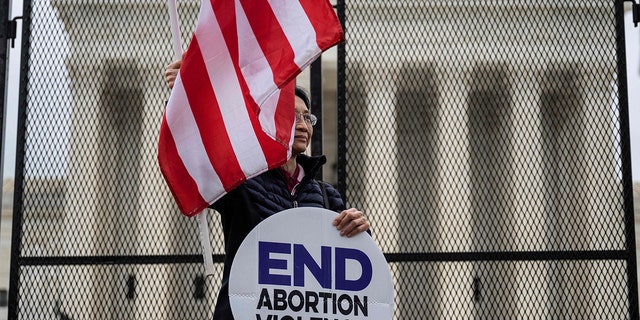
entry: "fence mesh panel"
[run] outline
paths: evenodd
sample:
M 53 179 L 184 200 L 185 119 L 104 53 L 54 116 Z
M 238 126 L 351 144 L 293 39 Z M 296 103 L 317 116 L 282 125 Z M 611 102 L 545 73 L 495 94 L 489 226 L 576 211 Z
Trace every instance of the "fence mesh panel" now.
M 166 2 L 86 1 L 36 1 L 30 3 L 31 16 L 26 110 L 22 194 L 22 215 L 20 255 L 23 261 L 19 278 L 19 319 L 135 319 L 152 317 L 162 319 L 210 319 L 222 276 L 222 265 L 218 264 L 214 278 L 203 279 L 203 264 L 191 261 L 201 253 L 196 222 L 180 214 L 162 178 L 156 160 L 159 125 L 169 91 L 164 82 L 164 68 L 173 58 Z M 199 3 L 195 1 L 178 1 L 185 49 L 197 17 Z M 218 215 L 211 212 L 210 223 L 214 253 L 223 255 L 224 249 Z
M 372 223 L 373 236 L 392 260 L 397 293 L 396 315 L 399 319 L 464 318 L 630 318 L 625 260 L 598 261 L 595 252 L 626 250 L 624 201 L 618 90 L 615 2 L 535 1 L 378 1 L 354 0 L 345 2 L 347 42 L 345 48 L 344 166 L 346 195 L 350 205 L 364 209 Z M 577 252 L 587 260 L 565 261 L 562 252 Z
M 396 319 L 586 318 L 591 319 L 631 319 L 629 292 L 637 284 L 629 282 L 626 237 L 622 150 L 624 137 L 620 116 L 616 14 L 615 1 L 521 0 L 461 1 L 410 0 L 396 1 L 350 0 L 345 2 L 345 68 L 335 90 L 344 89 L 345 103 L 336 107 L 325 95 L 326 115 L 345 114 L 337 141 L 325 141 L 325 150 L 341 153 L 334 168 L 325 168 L 325 176 L 332 177 L 342 166 L 346 173 L 338 177 L 349 205 L 363 210 L 371 222 L 374 239 L 388 256 L 396 290 Z M 164 1 L 33 0 L 26 3 L 29 30 L 26 93 L 24 155 L 19 174 L 20 214 L 19 272 L 12 281 L 18 291 L 16 319 L 210 319 L 223 272 L 219 262 L 214 278 L 203 279 L 204 267 L 193 258 L 200 254 L 196 222 L 180 215 L 158 169 L 156 149 L 158 129 L 168 94 L 162 73 L 172 56 L 167 8 Z M 186 48 L 197 16 L 198 1 L 178 1 L 182 35 Z M 214 254 L 225 254 L 218 214 L 209 212 Z M 333 134 L 339 124 L 335 118 L 323 119 L 324 131 Z

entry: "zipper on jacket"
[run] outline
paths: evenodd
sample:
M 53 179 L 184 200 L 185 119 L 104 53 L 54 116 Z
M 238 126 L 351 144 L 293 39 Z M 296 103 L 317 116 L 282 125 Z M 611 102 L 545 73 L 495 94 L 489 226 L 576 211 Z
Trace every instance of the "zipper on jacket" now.
M 297 208 L 298 207 L 298 203 L 297 200 L 294 200 L 293 203 L 293 208 Z

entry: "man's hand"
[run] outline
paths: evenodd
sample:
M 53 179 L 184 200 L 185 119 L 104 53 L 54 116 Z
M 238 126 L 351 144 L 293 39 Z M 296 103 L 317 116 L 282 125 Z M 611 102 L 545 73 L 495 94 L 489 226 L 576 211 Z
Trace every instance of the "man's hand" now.
M 169 88 L 172 89 L 173 87 L 181 66 L 182 61 L 181 59 L 173 62 L 165 67 L 165 74 L 164 72 L 165 79 Z
M 354 236 L 369 229 L 370 225 L 366 218 L 362 212 L 354 208 L 350 208 L 341 212 L 333 221 L 333 225 L 340 231 L 340 235 L 350 237 Z

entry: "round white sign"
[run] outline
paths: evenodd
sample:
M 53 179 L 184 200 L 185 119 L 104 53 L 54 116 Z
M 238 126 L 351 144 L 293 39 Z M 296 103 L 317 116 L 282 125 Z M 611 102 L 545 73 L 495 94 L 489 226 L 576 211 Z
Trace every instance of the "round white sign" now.
M 296 208 L 283 211 L 266 219 L 251 231 L 240 247 L 234 259 L 230 276 L 229 296 L 234 318 L 241 320 L 249 319 L 264 320 L 319 320 L 392 319 L 394 306 L 394 291 L 389 267 L 380 249 L 366 232 L 350 238 L 342 237 L 332 223 L 337 213 L 319 208 Z

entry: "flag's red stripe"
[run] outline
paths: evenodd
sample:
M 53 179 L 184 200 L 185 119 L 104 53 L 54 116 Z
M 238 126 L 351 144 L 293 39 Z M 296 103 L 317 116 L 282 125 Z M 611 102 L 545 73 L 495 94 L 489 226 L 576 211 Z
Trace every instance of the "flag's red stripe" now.
M 276 136 L 275 138 L 268 135 L 261 129 L 258 117 L 252 118 L 252 123 L 253 127 L 256 132 L 268 164 L 270 169 L 278 167 L 288 160 L 289 142 L 292 139 L 291 134 L 295 119 L 293 116 L 294 110 L 294 99 L 293 82 L 286 85 L 280 93 L 280 97 L 277 104 L 275 116 L 276 124 Z
M 180 79 L 184 87 L 187 101 L 194 118 L 200 134 L 194 139 L 201 139 L 207 154 L 204 164 L 209 161 L 224 188 L 228 192 L 247 179 L 238 161 L 229 136 L 235 128 L 226 128 L 232 124 L 224 122 L 220 106 L 227 108 L 226 99 L 235 99 L 238 108 L 246 108 L 250 117 L 251 129 L 258 139 L 261 149 L 254 154 L 241 156 L 254 156 L 262 161 L 263 154 L 270 170 L 286 161 L 295 121 L 292 115 L 293 103 L 293 89 L 284 88 L 287 81 L 292 79 L 301 72 L 295 60 L 306 66 L 318 52 L 313 48 L 298 48 L 303 56 L 297 58 L 282 27 L 276 15 L 267 0 L 209 0 L 214 11 L 215 22 L 221 27 L 225 43 L 232 61 L 235 75 L 212 71 L 227 81 L 238 81 L 243 97 L 230 97 L 217 88 L 214 89 L 195 35 L 192 40 L 180 70 Z M 192 215 L 200 211 L 209 204 L 202 198 L 210 196 L 200 194 L 197 182 L 202 177 L 192 177 L 188 172 L 204 172 L 198 168 L 188 168 L 181 158 L 169 127 L 163 122 L 159 143 L 158 158 L 163 174 L 183 214 Z M 258 106 L 249 92 L 248 83 L 240 70 L 239 41 L 245 41 L 247 36 L 255 38 L 274 76 L 274 85 L 283 89 L 277 104 Z M 343 34 L 329 2 L 325 0 L 301 0 L 301 4 L 315 31 L 318 48 L 324 50 L 343 39 Z M 260 108 L 275 108 L 275 126 L 275 139 L 264 132 L 260 124 Z M 236 11 L 236 5 L 241 5 L 254 35 L 238 35 Z M 257 91 L 253 95 L 263 97 L 272 93 L 273 85 L 263 88 L 250 88 Z M 207 30 L 203 30 L 199 21 L 196 34 L 206 34 Z M 292 2 L 284 2 L 285 8 L 274 8 L 285 11 Z M 218 105 L 216 94 L 224 101 L 224 105 Z M 252 176 L 262 172 L 247 172 L 246 175 Z M 209 65 L 210 70 L 218 70 L 216 65 Z M 242 162 L 243 167 L 251 164 Z M 242 136 L 253 134 L 244 132 Z M 213 195 L 216 199 L 222 195 Z M 292 43 L 299 39 L 291 39 Z
M 209 205 L 200 195 L 196 182 L 189 174 L 180 157 L 172 135 L 164 116 L 163 118 L 159 137 L 158 160 L 163 175 L 168 182 L 168 186 L 174 197 L 181 212 L 188 216 L 194 216 Z
M 227 49 L 233 62 L 234 69 L 242 91 L 244 100 L 250 115 L 259 113 L 259 106 L 254 102 L 250 95 L 247 83 L 240 69 L 239 62 L 239 49 L 237 33 L 237 26 L 235 12 L 235 6 L 234 1 L 219 1 L 211 0 L 211 4 L 217 21 L 221 28 L 227 47 Z
M 264 133 L 259 122 L 259 116 L 260 108 L 253 99 L 250 94 L 247 83 L 240 69 L 239 62 L 239 49 L 236 24 L 236 16 L 227 13 L 235 11 L 234 1 L 212 1 L 212 7 L 219 25 L 223 27 L 223 33 L 227 47 L 233 61 L 235 72 L 242 90 L 245 104 L 254 132 L 257 137 L 266 160 L 270 167 L 279 166 L 285 162 L 288 149 L 288 144 L 274 143 L 270 137 Z M 293 106 L 291 103 L 288 108 L 283 109 L 288 111 L 290 116 L 293 111 Z M 288 128 L 289 132 L 289 137 L 292 124 L 290 123 Z M 293 98 L 293 91 L 291 95 Z
M 294 60 L 295 56 L 294 52 L 273 11 L 267 0 L 240 0 L 252 29 L 255 36 L 265 56 L 273 71 L 275 85 L 280 86 L 297 75 L 300 71 Z
M 235 155 L 217 100 L 209 79 L 209 75 L 198 44 L 197 37 L 194 36 L 183 62 L 180 71 L 186 94 L 194 117 L 197 123 L 204 146 L 210 161 L 224 188 L 229 191 L 231 186 L 236 186 L 246 179 Z
M 294 138 L 291 135 L 292 129 L 296 121 L 292 114 L 295 112 L 295 82 L 291 81 L 281 88 L 280 96 L 275 114 L 276 136 L 277 141 L 283 144 L 288 150 L 290 140 Z
M 259 112 L 261 111 L 259 107 L 252 98 L 249 92 L 248 87 L 239 69 L 235 68 L 239 78 L 243 89 L 245 106 L 251 122 L 252 128 L 260 145 L 262 154 L 263 154 L 268 165 L 271 169 L 273 164 L 282 165 L 287 159 L 286 154 L 289 147 L 278 143 L 275 145 L 273 139 L 265 133 L 259 121 Z M 282 155 L 284 151 L 284 156 Z
M 211 6 L 218 24 L 220 27 L 226 43 L 229 54 L 234 64 L 234 68 L 238 68 L 238 61 L 239 57 L 238 48 L 238 36 L 235 9 L 235 5 L 233 0 L 220 1 L 214 0 L 210 0 Z
M 323 0 L 300 0 L 300 3 L 308 17 L 316 33 L 316 40 L 319 48 L 323 51 L 336 44 L 344 41 L 344 34 L 339 21 L 329 1 Z
M 257 116 L 251 118 L 251 123 L 254 131 L 255 131 L 262 150 L 261 151 L 264 155 L 269 169 L 280 166 L 286 162 L 287 158 L 287 147 L 275 141 L 268 135 L 262 130 L 259 120 Z

